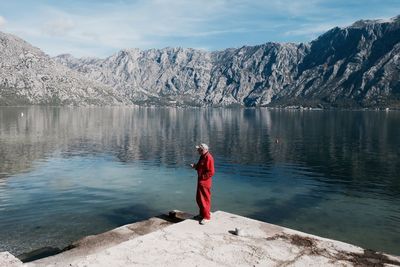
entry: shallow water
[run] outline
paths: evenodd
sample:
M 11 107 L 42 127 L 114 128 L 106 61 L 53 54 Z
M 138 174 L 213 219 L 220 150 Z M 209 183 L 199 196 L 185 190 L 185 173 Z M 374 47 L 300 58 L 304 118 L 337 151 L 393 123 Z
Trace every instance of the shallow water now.
M 295 111 L 256 109 L 186 109 L 164 108 L 103 108 L 1 107 L 0 112 L 0 251 L 7 250 L 16 254 L 47 246 L 62 247 L 86 235 L 98 233 L 175 209 L 197 213 L 194 197 L 197 175 L 187 166 L 198 158 L 193 146 L 199 142 L 209 143 L 216 162 L 216 172 L 213 185 L 213 209 L 231 212 L 373 249 L 400 255 L 400 112 L 346 111 Z

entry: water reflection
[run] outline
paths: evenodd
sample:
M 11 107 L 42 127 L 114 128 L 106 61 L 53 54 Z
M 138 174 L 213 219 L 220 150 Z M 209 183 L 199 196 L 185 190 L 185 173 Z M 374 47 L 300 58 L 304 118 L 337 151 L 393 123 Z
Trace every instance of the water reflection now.
M 176 208 L 196 212 L 193 200 L 193 173 L 186 166 L 198 157 L 192 147 L 199 141 L 209 143 L 215 156 L 218 171 L 215 180 L 214 209 L 220 209 L 373 248 L 399 254 L 400 192 L 400 114 L 396 112 L 320 111 L 295 111 L 256 109 L 192 109 L 121 107 L 85 108 L 53 107 L 0 107 L 0 230 L 1 249 L 22 252 L 38 246 L 51 245 L 61 246 L 82 236 L 103 231 L 119 225 L 148 217 L 167 210 Z
M 196 110 L 163 109 L 125 108 L 55 108 L 34 107 L 30 108 L 0 108 L 1 125 L 0 129 L 1 151 L 2 163 L 0 168 L 2 175 L 16 173 L 29 168 L 31 162 L 37 159 L 45 158 L 54 153 L 61 153 L 66 156 L 85 153 L 115 153 L 121 161 L 148 160 L 158 159 L 160 163 L 176 165 L 184 164 L 184 160 L 187 156 L 191 157 L 193 144 L 201 140 L 208 143 L 223 156 L 235 157 L 231 160 L 246 163 L 270 161 L 268 129 L 270 113 L 257 110 L 200 109 Z M 20 112 L 24 112 L 25 117 L 19 117 Z
M 115 155 L 123 162 L 142 160 L 155 160 L 161 164 L 183 166 L 193 155 L 192 146 L 197 142 L 201 141 L 209 143 L 216 155 L 229 163 L 250 164 L 261 164 L 294 163 L 307 166 L 319 173 L 323 173 L 325 178 L 337 178 L 356 181 L 375 186 L 381 185 L 377 177 L 386 177 L 390 179 L 387 189 L 397 194 L 400 190 L 400 183 L 396 175 L 400 170 L 400 139 L 399 114 L 391 112 L 320 112 L 274 111 L 259 109 L 183 109 L 163 108 L 159 109 L 143 108 L 72 108 L 15 107 L 0 109 L 0 173 L 1 177 L 28 170 L 34 160 L 50 157 L 56 153 L 65 156 L 99 153 L 109 153 Z M 25 114 L 22 118 L 21 111 Z

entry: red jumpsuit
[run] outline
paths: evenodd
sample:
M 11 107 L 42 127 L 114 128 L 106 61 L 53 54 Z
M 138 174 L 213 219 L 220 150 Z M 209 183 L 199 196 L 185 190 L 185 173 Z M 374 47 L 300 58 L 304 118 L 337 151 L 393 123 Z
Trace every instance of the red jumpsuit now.
M 197 191 L 196 196 L 196 201 L 199 207 L 200 215 L 205 219 L 210 219 L 211 199 L 211 195 L 212 177 L 214 174 L 214 160 L 211 154 L 208 152 L 205 154 L 200 156 L 199 160 L 195 167 L 197 171 L 198 175 Z

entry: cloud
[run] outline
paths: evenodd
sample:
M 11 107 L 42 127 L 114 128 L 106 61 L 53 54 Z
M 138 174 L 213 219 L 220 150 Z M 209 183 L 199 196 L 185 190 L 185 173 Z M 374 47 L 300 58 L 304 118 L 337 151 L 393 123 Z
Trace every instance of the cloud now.
M 221 18 L 232 13 L 228 8 L 227 1 L 187 1 L 179 0 L 175 1 L 155 0 L 141 1 L 133 3 L 119 3 L 118 5 L 108 4 L 89 12 L 84 8 L 66 11 L 58 8 L 46 7 L 41 10 L 41 17 L 46 19 L 37 24 L 44 38 L 57 38 L 67 43 L 76 43 L 84 47 L 94 45 L 117 49 L 132 47 L 144 48 L 159 47 L 162 40 L 170 38 L 191 38 L 204 37 L 235 32 L 243 32 L 247 29 L 221 26 L 218 22 Z
M 261 8 L 264 10 L 269 10 L 273 11 L 270 13 L 280 14 L 284 14 L 291 17 L 298 16 L 304 16 L 308 15 L 313 14 L 318 10 L 320 11 L 322 0 L 296 0 L 298 1 L 292 0 L 269 0 L 271 1 L 262 2 Z
M 67 34 L 72 31 L 75 27 L 74 23 L 71 19 L 67 18 L 58 18 L 57 20 L 51 21 L 44 25 L 43 29 L 44 33 L 48 34 L 51 36 L 62 36 Z
M 360 6 L 369 6 L 354 0 L 271 0 L 267 1 L 233 0 L 124 0 L 80 1 L 76 0 L 64 1 L 48 1 L 38 2 L 31 0 L 20 0 L 31 4 L 31 8 L 22 10 L 15 4 L 18 15 L 12 22 L 8 16 L 7 30 L 23 38 L 51 54 L 71 53 L 77 56 L 105 56 L 124 48 L 159 48 L 167 46 L 200 47 L 207 47 L 211 49 L 219 49 L 247 44 L 257 44 L 269 41 L 309 41 L 327 30 L 344 22 L 350 23 L 367 15 L 362 12 Z M 375 16 L 382 16 L 387 10 Z M 364 0 L 370 3 L 377 0 Z M 357 11 L 359 15 L 352 15 Z M 0 16 L 0 28 L 2 25 Z
M 344 19 L 339 19 L 332 21 L 332 20 L 328 23 L 323 23 L 320 21 L 313 21 L 309 23 L 306 23 L 298 25 L 292 30 L 289 30 L 285 32 L 284 33 L 285 36 L 301 36 L 309 40 L 311 40 L 315 39 L 322 34 L 336 27 L 345 27 L 349 26 L 354 23 L 354 20 Z
M 323 33 L 324 33 L 333 28 L 341 25 L 327 24 L 305 24 L 307 25 L 302 25 L 298 27 L 298 28 L 294 30 L 286 31 L 284 34 L 287 36 L 306 36 L 312 39 L 313 39 Z
M 70 40 L 85 42 L 95 42 L 99 45 L 104 45 L 115 48 L 136 47 L 142 48 L 150 46 L 158 46 L 164 39 L 195 38 L 204 38 L 239 33 L 258 32 L 276 27 L 276 14 L 269 19 L 268 16 L 281 11 L 285 17 L 288 13 L 295 16 L 302 12 L 310 12 L 310 6 L 318 2 L 317 0 L 295 2 L 287 0 L 277 0 L 266 2 L 235 0 L 195 0 L 191 1 L 179 0 L 174 1 L 160 0 L 140 0 L 133 3 L 121 3 L 117 5 L 109 4 L 92 11 L 90 16 L 84 9 L 76 12 L 67 12 L 53 8 L 48 10 L 48 17 L 56 17 L 54 21 L 47 23 L 44 28 L 44 32 L 52 36 L 68 36 Z M 262 18 L 253 18 L 255 14 Z M 79 26 L 74 28 L 74 23 Z
M 0 16 L 0 27 L 2 27 L 7 23 L 6 19 L 2 16 Z

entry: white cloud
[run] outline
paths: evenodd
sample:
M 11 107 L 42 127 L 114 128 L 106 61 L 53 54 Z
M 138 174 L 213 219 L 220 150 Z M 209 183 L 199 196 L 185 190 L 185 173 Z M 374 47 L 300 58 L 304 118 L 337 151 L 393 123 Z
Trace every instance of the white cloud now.
M 58 19 L 51 21 L 44 25 L 43 29 L 44 33 L 48 34 L 52 36 L 62 36 L 67 34 L 75 28 L 75 24 L 74 23 L 71 19 L 67 18 L 58 18 Z
M 106 3 L 102 5 L 86 6 L 79 5 L 72 9 L 63 9 L 54 5 L 50 6 L 42 6 L 34 17 L 28 17 L 12 28 L 14 34 L 22 33 L 21 37 L 27 38 L 29 42 L 31 38 L 37 40 L 35 44 L 50 54 L 64 53 L 66 49 L 81 52 L 76 56 L 83 56 L 90 55 L 100 47 L 107 51 L 128 48 L 150 48 L 164 46 L 168 46 L 168 40 L 186 40 L 205 39 L 228 34 L 241 34 L 251 32 L 261 32 L 274 28 L 280 27 L 272 15 L 269 20 L 269 15 L 283 14 L 293 16 L 309 11 L 321 0 L 302 0 L 298 1 L 286 0 L 255 1 L 239 0 L 173 0 L 139 0 L 134 2 L 120 1 Z M 261 19 L 252 18 L 252 15 L 258 12 L 266 15 Z M 191 46 L 199 46 L 193 40 Z
M 0 16 L 0 27 L 2 27 L 7 23 L 6 19 L 2 16 Z
M 174 0 L 98 1 L 74 1 L 70 4 L 57 5 L 55 1 L 35 5 L 32 11 L 21 16 L 16 20 L 7 22 L 6 27 L 8 31 L 18 35 L 52 55 L 69 52 L 77 56 L 105 56 L 111 51 L 115 51 L 125 48 L 139 48 L 143 49 L 177 45 L 196 47 L 209 47 L 214 50 L 217 43 L 211 43 L 226 37 L 236 41 L 234 45 L 248 43 L 247 36 L 264 36 L 256 40 L 269 41 L 291 41 L 291 36 L 298 36 L 297 40 L 311 39 L 337 25 L 344 25 L 340 21 L 344 18 L 340 12 L 333 12 L 325 0 L 271 0 L 267 1 L 247 0 Z M 0 28 L 3 24 L 1 19 L 5 20 L 0 15 Z M 226 44 L 232 46 L 227 40 Z
M 221 17 L 229 14 L 227 7 L 227 1 L 186 1 L 180 0 L 176 1 L 154 0 L 146 1 L 142 0 L 132 4 L 107 5 L 102 9 L 93 10 L 90 14 L 81 9 L 76 12 L 68 12 L 52 7 L 44 8 L 41 17 L 46 19 L 38 23 L 40 30 L 44 37 L 59 38 L 69 43 L 79 43 L 83 46 L 97 45 L 117 49 L 132 47 L 146 48 L 159 46 L 160 39 L 171 38 L 186 38 L 216 35 L 223 33 L 242 31 L 247 29 L 229 28 L 221 28 L 217 25 L 209 26 L 211 21 L 217 22 Z
M 308 24 L 306 25 L 302 25 L 299 27 L 297 29 L 285 32 L 285 35 L 290 36 L 290 35 L 303 36 L 308 36 L 314 38 L 319 35 L 339 25 L 327 24 L 319 24 L 321 25 L 315 24 Z
M 330 30 L 335 27 L 344 27 L 349 25 L 353 23 L 352 21 L 345 22 L 341 20 L 340 20 L 330 23 L 321 23 L 317 21 L 313 23 L 304 24 L 300 25 L 294 30 L 286 31 L 284 34 L 287 36 L 304 36 L 308 39 L 311 40 L 316 38 L 322 34 Z
M 303 16 L 315 13 L 317 9 L 321 12 L 320 7 L 322 0 L 269 0 L 271 1 L 261 2 L 261 8 L 266 10 L 270 9 L 272 14 L 286 14 L 291 17 L 296 16 Z
M 79 12 L 75 14 L 52 10 L 56 17 L 64 17 L 63 22 L 51 23 L 53 31 L 49 31 L 46 24 L 47 33 L 62 32 L 72 39 L 86 42 L 93 41 L 116 48 L 133 47 L 141 48 L 150 45 L 156 45 L 161 38 L 181 38 L 204 37 L 230 33 L 240 33 L 252 31 L 261 31 L 254 26 L 260 26 L 264 28 L 269 25 L 257 25 L 251 22 L 251 17 L 243 16 L 243 13 L 250 13 L 255 10 L 265 9 L 272 13 L 277 8 L 288 10 L 291 5 L 289 0 L 284 0 L 288 4 L 282 5 L 281 1 L 276 0 L 269 3 L 260 4 L 242 0 L 195 0 L 191 1 L 179 0 L 174 1 L 158 0 L 140 0 L 133 4 L 127 4 L 111 5 L 104 9 L 96 10 L 90 15 Z M 78 27 L 73 30 L 69 27 L 66 33 L 64 26 L 67 21 L 73 21 Z M 297 12 L 301 9 L 298 3 L 291 9 Z M 241 25 L 244 19 L 249 20 L 244 23 L 249 25 Z M 275 27 L 272 21 L 269 26 Z

